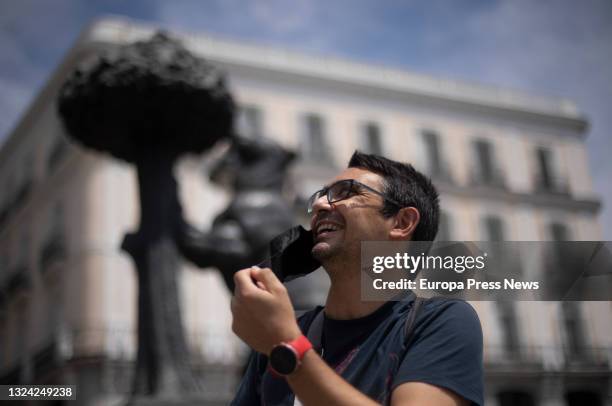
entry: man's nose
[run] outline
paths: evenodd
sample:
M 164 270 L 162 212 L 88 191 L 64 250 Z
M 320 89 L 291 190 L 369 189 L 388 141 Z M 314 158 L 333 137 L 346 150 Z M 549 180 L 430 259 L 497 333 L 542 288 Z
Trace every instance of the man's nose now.
M 312 203 L 312 211 L 311 215 L 314 216 L 320 211 L 325 210 L 323 211 L 328 211 L 332 210 L 332 205 L 329 203 L 326 195 L 322 195 Z

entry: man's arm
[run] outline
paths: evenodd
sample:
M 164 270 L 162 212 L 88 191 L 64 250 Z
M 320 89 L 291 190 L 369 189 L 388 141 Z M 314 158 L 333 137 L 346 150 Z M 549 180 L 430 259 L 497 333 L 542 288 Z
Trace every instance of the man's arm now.
M 344 406 L 371 406 L 379 404 L 363 394 L 336 373 L 313 351 L 309 351 L 304 357 L 302 365 L 292 374 L 287 377 L 287 381 L 304 406 L 317 405 Z M 417 382 L 410 382 L 398 386 L 392 393 L 391 406 L 468 406 L 469 402 L 451 391 L 428 384 Z
M 398 386 L 392 393 L 391 406 L 411 406 L 415 405 L 432 406 L 469 406 L 470 402 L 452 391 L 422 382 L 408 382 Z
M 273 347 L 282 342 L 289 342 L 297 338 L 302 334 L 294 316 L 294 312 L 285 287 L 268 268 L 264 269 L 254 267 L 239 271 L 234 276 L 236 288 L 232 304 L 233 322 L 232 327 L 234 332 L 256 351 L 268 355 Z M 296 395 L 305 406 L 327 405 L 332 406 L 373 406 L 378 404 L 351 385 L 341 377 L 322 360 L 315 351 L 307 351 L 299 368 L 287 377 L 287 381 Z M 410 382 L 398 386 L 392 395 L 392 406 L 432 405 L 441 406 L 462 406 L 467 404 L 462 398 L 450 391 L 426 383 Z

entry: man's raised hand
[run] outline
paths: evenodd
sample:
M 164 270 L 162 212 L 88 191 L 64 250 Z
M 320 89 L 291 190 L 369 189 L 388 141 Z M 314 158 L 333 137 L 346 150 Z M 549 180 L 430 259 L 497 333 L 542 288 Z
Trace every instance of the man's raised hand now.
M 269 268 L 250 267 L 239 271 L 234 274 L 235 290 L 231 305 L 233 317 L 232 331 L 256 351 L 268 355 L 272 348 L 279 343 L 292 341 L 302 334 L 295 318 L 294 310 L 285 287 Z

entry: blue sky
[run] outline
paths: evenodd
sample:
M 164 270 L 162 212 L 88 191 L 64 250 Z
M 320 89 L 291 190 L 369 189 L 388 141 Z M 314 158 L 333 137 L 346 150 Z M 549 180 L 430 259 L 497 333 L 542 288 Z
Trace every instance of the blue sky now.
M 361 61 L 393 66 L 438 76 L 520 89 L 571 98 L 587 116 L 591 125 L 587 142 L 596 191 L 604 200 L 603 222 L 605 239 L 612 240 L 612 172 L 612 0 L 542 0 L 474 1 L 352 0 L 208 0 L 147 0 L 0 0 L 0 141 L 5 138 L 42 85 L 70 47 L 85 24 L 102 14 L 119 14 L 184 31 L 206 32 L 220 36 L 278 46 L 317 54 L 336 55 Z

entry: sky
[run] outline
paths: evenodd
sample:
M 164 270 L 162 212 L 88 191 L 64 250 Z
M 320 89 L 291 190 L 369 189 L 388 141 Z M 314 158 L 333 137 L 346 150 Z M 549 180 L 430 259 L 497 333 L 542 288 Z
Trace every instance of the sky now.
M 22 114 L 76 39 L 79 32 L 92 20 L 103 15 L 114 14 L 154 23 L 171 30 L 206 33 L 230 39 L 242 40 L 316 54 L 338 56 L 368 63 L 381 64 L 440 77 L 525 90 L 538 94 L 567 97 L 575 102 L 591 123 L 586 140 L 595 190 L 603 201 L 602 222 L 605 240 L 612 240 L 612 131 L 612 1 L 608 0 L 506 0 L 430 0 L 426 1 L 406 0 L 165 0 L 0 0 L 0 143 L 8 135 Z

